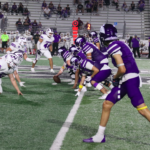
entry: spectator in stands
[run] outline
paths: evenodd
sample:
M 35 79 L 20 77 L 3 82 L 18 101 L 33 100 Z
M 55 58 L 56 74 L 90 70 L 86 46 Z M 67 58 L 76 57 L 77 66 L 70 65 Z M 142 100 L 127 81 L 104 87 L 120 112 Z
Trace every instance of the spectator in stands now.
M 89 0 L 85 0 L 84 3 L 86 6 L 90 1 Z
M 44 18 L 45 16 L 48 20 L 50 17 L 50 13 L 51 11 L 47 6 L 44 10 Z
M 142 1 L 141 1 L 138 7 L 138 8 L 140 11 L 140 12 L 144 11 L 145 5 Z
M 108 6 L 110 5 L 110 0 L 104 0 L 107 7 Z
M 60 19 L 62 17 L 67 18 L 68 16 L 66 9 L 67 8 L 64 8 L 61 13 Z
M 78 28 L 81 29 L 82 29 L 83 22 L 79 19 L 81 18 L 78 18 L 77 22 L 78 20 Z
M 119 5 L 118 3 L 120 2 L 117 0 L 113 0 L 112 2 L 116 7 L 117 10 Z
M 52 0 L 49 4 L 49 8 L 52 13 L 54 9 L 54 6 L 52 2 Z
M 127 12 L 128 10 L 129 12 L 129 9 L 125 1 L 122 6 L 122 9 Z
M 99 7 L 103 7 L 103 0 L 98 0 L 98 5 Z
M 144 0 L 140 0 L 138 4 L 140 4 L 142 1 L 145 5 L 145 1 Z
M 38 25 L 35 19 L 34 22 L 32 24 L 32 32 L 35 33 L 37 31 Z
M 148 58 L 150 58 L 150 36 L 148 40 L 149 45 L 148 49 L 149 51 Z
M 39 39 L 40 35 L 39 36 L 39 32 L 36 32 L 36 33 L 33 38 L 35 43 L 35 51 L 37 51 L 37 43 Z
M 17 30 L 20 32 L 22 31 L 22 23 L 20 17 L 16 23 Z
M 74 5 L 79 3 L 79 0 L 74 0 Z
M 44 0 L 42 4 L 43 11 L 46 7 L 47 7 L 47 5 L 45 1 L 46 0 Z
M 8 2 L 4 4 L 3 7 L 3 11 L 4 11 L 8 12 L 9 8 Z
M 60 16 L 61 15 L 62 9 L 61 5 L 59 4 L 57 8 L 57 12 Z
M 66 9 L 68 15 L 70 16 L 70 8 L 68 3 Z
M 82 11 L 80 12 L 84 13 L 83 5 L 79 2 L 78 7 L 77 5 L 76 13 L 78 13 L 78 11 Z
M 22 3 L 19 3 L 18 10 L 19 13 L 20 11 L 23 15 L 23 7 Z
M 16 3 L 15 2 L 12 6 L 11 13 L 13 13 L 11 14 L 16 13 L 17 16 L 18 11 Z
M 0 9 L 2 9 L 2 6 L 0 1 Z
M 25 21 L 23 24 L 24 26 L 24 30 L 28 30 L 29 28 L 29 24 L 26 18 Z
M 25 8 L 24 12 L 23 13 L 24 16 L 28 16 L 29 14 L 28 8 Z
M 135 7 L 135 4 L 133 0 L 130 7 L 130 10 L 134 11 Z
M 93 3 L 92 12 L 95 11 L 97 14 L 98 8 L 98 4 L 95 0 Z
M 60 35 L 57 34 L 57 31 L 55 31 L 53 37 L 54 37 L 53 46 L 52 57 L 55 53 L 55 51 L 57 56 L 58 54 L 58 44 L 59 44 L 61 39 Z
M 38 25 L 39 31 L 42 29 L 42 25 L 40 21 Z
M 28 18 L 26 18 L 29 24 L 31 23 L 29 16 L 26 17 Z
M 132 39 L 132 44 L 134 56 L 136 59 L 136 51 L 138 53 L 139 59 L 140 57 L 139 47 L 139 43 L 140 39 L 136 36 L 138 35 L 135 35 L 135 38 Z
M 4 17 L 2 13 L 0 11 L 0 19 L 2 19 Z
M 90 12 L 91 14 L 92 10 L 92 4 L 89 2 L 86 6 L 87 13 Z

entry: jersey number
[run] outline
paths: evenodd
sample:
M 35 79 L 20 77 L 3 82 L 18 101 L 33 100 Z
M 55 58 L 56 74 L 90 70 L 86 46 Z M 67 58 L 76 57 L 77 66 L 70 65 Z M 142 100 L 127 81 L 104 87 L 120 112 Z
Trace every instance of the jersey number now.
M 44 46 L 45 48 L 49 48 L 49 47 L 51 44 L 52 43 L 47 41 L 45 45 Z

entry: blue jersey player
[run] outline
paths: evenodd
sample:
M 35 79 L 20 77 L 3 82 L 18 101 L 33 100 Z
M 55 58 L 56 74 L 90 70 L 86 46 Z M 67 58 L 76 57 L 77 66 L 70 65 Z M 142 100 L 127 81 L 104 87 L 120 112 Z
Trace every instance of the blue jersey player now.
M 114 87 L 107 97 L 103 104 L 102 114 L 98 131 L 94 136 L 88 139 L 84 139 L 83 142 L 90 143 L 94 142 L 95 143 L 101 143 L 105 142 L 105 130 L 107 123 L 109 119 L 111 108 L 127 94 L 131 101 L 131 103 L 137 110 L 143 116 L 149 121 L 150 121 L 150 112 L 146 105 L 145 106 L 144 100 L 139 88 L 141 85 L 141 79 L 139 74 L 139 70 L 136 63 L 132 53 L 129 47 L 124 43 L 120 41 L 117 41 L 117 31 L 115 27 L 110 24 L 106 24 L 101 27 L 100 32 L 100 38 L 102 42 L 106 45 L 107 45 L 107 51 L 112 60 L 113 65 L 118 68 L 117 72 L 113 77 L 113 83 Z

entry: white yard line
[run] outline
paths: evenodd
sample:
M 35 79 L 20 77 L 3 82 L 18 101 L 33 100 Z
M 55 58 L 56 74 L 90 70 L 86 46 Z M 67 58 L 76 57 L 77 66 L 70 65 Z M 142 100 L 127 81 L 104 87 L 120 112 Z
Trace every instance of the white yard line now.
M 64 139 L 66 134 L 68 131 L 73 121 L 79 107 L 81 102 L 84 95 L 84 92 L 81 92 L 80 96 L 76 99 L 75 103 L 72 108 L 68 116 L 60 130 L 57 135 L 52 145 L 49 150 L 60 150 Z M 66 125 L 67 123 L 67 127 Z

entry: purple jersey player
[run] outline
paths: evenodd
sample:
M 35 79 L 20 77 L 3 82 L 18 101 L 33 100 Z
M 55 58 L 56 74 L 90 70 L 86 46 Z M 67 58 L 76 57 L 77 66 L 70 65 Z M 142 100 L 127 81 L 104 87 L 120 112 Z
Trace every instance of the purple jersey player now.
M 100 38 L 103 43 L 108 46 L 107 51 L 110 56 L 112 60 L 113 65 L 118 68 L 118 69 L 117 73 L 113 76 L 113 83 L 114 87 L 111 92 L 107 97 L 103 104 L 103 108 L 102 113 L 100 124 L 98 131 L 94 136 L 88 139 L 84 139 L 83 142 L 91 143 L 94 142 L 101 143 L 105 142 L 105 136 L 104 134 L 105 130 L 109 117 L 111 109 L 115 103 L 116 104 L 119 101 L 127 94 L 131 101 L 131 103 L 137 110 L 143 116 L 149 121 L 150 121 L 150 112 L 144 102 L 144 100 L 139 88 L 141 84 L 140 85 L 141 81 L 138 68 L 135 61 L 133 57 L 133 55 L 130 49 L 125 43 L 119 41 L 115 41 L 117 40 L 117 31 L 115 27 L 110 24 L 106 24 L 101 27 L 100 32 Z

